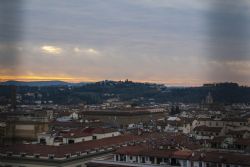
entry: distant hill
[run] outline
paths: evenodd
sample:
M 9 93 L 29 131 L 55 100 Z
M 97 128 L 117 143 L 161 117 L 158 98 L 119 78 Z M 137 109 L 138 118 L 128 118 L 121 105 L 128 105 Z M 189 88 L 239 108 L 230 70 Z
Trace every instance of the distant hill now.
M 7 81 L 5 82 L 0 82 L 0 85 L 11 86 L 27 86 L 38 87 L 55 86 L 82 86 L 88 84 L 88 82 L 72 83 L 61 81 L 33 81 L 29 82 L 19 81 Z
M 141 105 L 139 104 L 147 105 L 155 103 L 163 103 L 170 102 L 177 103 L 181 102 L 188 103 L 201 103 L 210 92 L 215 103 L 222 103 L 226 104 L 235 103 L 250 103 L 250 87 L 245 86 L 241 86 L 236 83 L 232 83 L 228 82 L 224 83 L 220 83 L 204 84 L 203 86 L 193 87 L 168 87 L 164 85 L 151 83 L 141 83 L 129 81 L 110 81 L 106 80 L 106 81 L 95 82 L 90 84 L 84 83 L 70 83 L 59 81 L 48 81 L 30 82 L 8 81 L 0 84 L 0 104 L 8 104 L 11 97 L 11 91 L 12 89 L 10 85 L 15 85 L 17 86 L 16 90 L 17 94 L 22 95 L 22 100 L 18 104 L 34 104 L 35 100 L 51 101 L 55 104 L 100 104 L 109 99 L 116 98 L 130 103 L 134 105 Z M 25 96 L 28 94 L 32 93 L 32 96 Z

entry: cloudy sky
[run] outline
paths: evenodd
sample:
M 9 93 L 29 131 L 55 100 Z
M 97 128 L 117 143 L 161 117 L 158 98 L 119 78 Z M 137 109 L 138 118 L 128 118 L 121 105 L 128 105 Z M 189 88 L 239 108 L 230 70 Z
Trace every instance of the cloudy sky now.
M 36 0 L 20 0 L 16 1 L 2 0 L 0 4 L 0 80 L 14 79 L 19 80 L 63 80 L 72 82 L 87 81 L 97 81 L 106 79 L 113 80 L 122 80 L 126 79 L 143 82 L 156 82 L 171 85 L 200 85 L 207 82 L 220 82 L 227 81 L 238 82 L 245 85 L 250 85 L 250 58 L 248 48 L 250 40 L 250 4 L 248 0 L 129 0 Z

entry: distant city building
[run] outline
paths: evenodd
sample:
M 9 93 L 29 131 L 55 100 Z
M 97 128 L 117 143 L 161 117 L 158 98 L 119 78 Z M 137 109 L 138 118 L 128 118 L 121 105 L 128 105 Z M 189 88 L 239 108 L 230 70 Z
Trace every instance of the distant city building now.
M 211 94 L 211 92 L 209 92 L 208 95 L 207 95 L 205 100 L 206 104 L 213 104 L 213 98 Z

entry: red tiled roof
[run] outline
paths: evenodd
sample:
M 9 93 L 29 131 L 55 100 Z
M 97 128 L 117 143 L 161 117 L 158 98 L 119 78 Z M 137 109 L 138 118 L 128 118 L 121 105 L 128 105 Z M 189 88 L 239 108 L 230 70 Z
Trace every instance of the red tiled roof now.
M 200 131 L 215 132 L 221 132 L 222 128 L 223 127 L 210 127 L 203 125 L 204 126 L 199 126 L 194 128 L 194 131 Z
M 146 146 L 144 145 L 138 145 L 136 146 L 129 146 L 121 148 L 116 151 L 116 154 L 133 155 L 141 155 L 141 153 L 145 152 L 146 148 Z
M 165 158 L 163 157 L 169 158 L 169 157 L 173 158 L 182 159 L 188 159 L 192 161 L 197 161 L 212 162 L 216 163 L 233 164 L 249 166 L 250 164 L 250 155 L 248 154 L 235 153 L 225 152 L 220 152 L 216 151 L 210 152 L 196 152 L 180 150 L 162 150 L 150 148 L 147 148 L 145 144 L 141 146 L 137 145 L 139 146 L 132 146 L 121 148 L 116 151 L 116 154 L 133 155 L 150 156 L 154 157 L 158 157 Z
M 229 130 L 227 134 L 230 135 L 242 135 L 246 133 L 250 133 L 248 130 L 244 130 L 236 131 Z
M 233 143 L 241 145 L 245 145 L 250 146 L 250 139 L 238 139 Z
M 220 136 L 218 137 L 214 137 L 211 141 L 211 142 L 216 143 L 220 143 L 224 141 L 227 137 L 225 136 Z
M 83 130 L 83 132 L 87 133 L 91 133 L 94 134 L 92 133 L 100 134 L 109 133 L 117 131 L 117 130 L 109 128 L 87 128 Z
M 178 150 L 179 151 L 175 151 L 172 156 L 173 157 L 179 159 L 187 159 L 192 155 L 192 151 L 188 151 Z
M 190 160 L 195 161 L 213 162 L 216 163 L 233 164 L 241 165 L 250 166 L 250 155 L 243 154 L 237 153 L 218 152 L 205 152 L 202 156 L 202 152 L 194 152 L 190 158 Z
M 231 122 L 247 122 L 247 119 L 243 118 L 223 118 L 222 121 Z
M 123 135 L 121 136 L 106 138 L 98 140 L 87 141 L 79 143 L 63 145 L 59 146 L 40 145 L 38 144 L 17 144 L 8 146 L 4 146 L 0 149 L 0 153 L 4 153 L 11 152 L 14 154 L 26 153 L 28 155 L 40 154 L 42 156 L 48 157 L 48 154 L 54 154 L 56 158 L 57 157 L 64 157 L 65 154 L 74 154 L 77 152 L 85 152 L 85 151 L 97 148 L 110 147 L 117 144 L 123 144 L 124 142 L 135 141 L 142 141 L 143 137 L 131 135 Z
M 63 137 L 66 138 L 76 138 L 81 137 L 92 136 L 92 133 L 90 133 L 84 132 L 84 129 L 74 129 L 72 130 L 71 130 L 67 132 L 62 134 Z
M 49 126 L 54 126 L 69 127 L 81 127 L 81 123 L 79 122 L 73 121 L 65 122 L 55 121 L 51 121 L 50 123 L 49 121 Z

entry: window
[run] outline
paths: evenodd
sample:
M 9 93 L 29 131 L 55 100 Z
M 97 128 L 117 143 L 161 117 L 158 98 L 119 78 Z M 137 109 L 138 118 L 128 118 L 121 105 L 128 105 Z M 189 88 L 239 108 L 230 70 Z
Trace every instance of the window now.
M 26 153 L 21 153 L 21 157 L 25 157 L 26 155 Z
M 54 159 L 54 154 L 49 154 L 48 157 L 50 159 Z
M 187 160 L 184 160 L 183 163 L 183 167 L 187 167 Z
M 81 155 L 81 152 L 76 152 L 76 155 L 79 156 Z
M 154 163 L 154 157 L 150 157 L 149 160 L 150 158 L 151 163 Z
M 199 167 L 202 167 L 202 162 L 199 162 Z
M 46 144 L 46 139 L 42 138 L 40 138 L 40 144 Z
M 141 163 L 145 163 L 145 157 L 142 157 L 141 161 L 143 162 Z
M 92 139 L 95 140 L 97 139 L 97 136 L 93 136 Z
M 169 162 L 169 159 L 168 158 L 164 158 L 164 162 L 167 163 Z
M 126 156 L 121 154 L 120 157 L 120 161 L 126 161 Z
M 75 141 L 71 139 L 69 141 L 68 139 L 68 144 L 72 144 L 76 142 Z
M 8 152 L 7 155 L 8 156 L 12 156 L 12 152 Z
M 34 156 L 35 158 L 39 158 L 40 156 L 40 154 L 35 154 Z
M 65 154 L 65 158 L 68 158 L 66 159 L 70 158 L 70 154 Z

